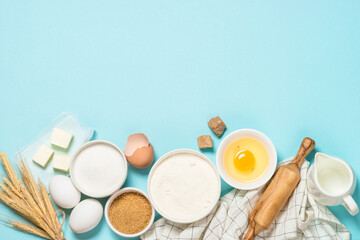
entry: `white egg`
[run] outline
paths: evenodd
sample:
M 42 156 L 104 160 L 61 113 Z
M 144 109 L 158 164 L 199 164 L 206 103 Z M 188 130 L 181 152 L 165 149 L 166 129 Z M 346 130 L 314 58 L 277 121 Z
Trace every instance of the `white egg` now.
M 87 232 L 91 230 L 97 226 L 101 219 L 103 214 L 103 208 L 99 201 L 98 201 L 94 199 L 88 199 L 81 201 L 73 210 L 70 215 L 69 220 L 69 225 L 73 232 L 78 233 L 82 233 Z
M 49 191 L 52 198 L 57 205 L 63 208 L 67 209 L 75 207 L 80 201 L 81 197 L 81 194 L 78 189 L 74 186 L 69 177 L 68 177 L 61 175 L 57 175 L 53 177 L 52 177 L 49 184 Z

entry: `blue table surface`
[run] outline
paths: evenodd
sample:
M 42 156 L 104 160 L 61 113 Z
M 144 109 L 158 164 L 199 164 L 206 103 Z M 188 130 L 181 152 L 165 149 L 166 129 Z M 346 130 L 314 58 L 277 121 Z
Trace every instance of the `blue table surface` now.
M 268 135 L 277 148 L 278 162 L 295 154 L 303 137 L 308 136 L 316 139 L 316 151 L 343 158 L 352 166 L 356 176 L 360 177 L 360 93 L 360 1 L 354 1 L 220 1 L 211 0 L 191 1 L 121 1 L 117 0 L 101 1 L 9 1 L 1 0 L 0 8 L 0 150 L 12 156 L 18 149 L 28 143 L 52 120 L 62 111 L 74 112 L 81 122 L 97 130 L 94 138 L 112 141 L 123 149 L 128 135 L 137 132 L 145 132 L 154 146 L 156 159 L 170 150 L 181 148 L 197 149 L 197 136 L 210 133 L 214 142 L 214 151 L 204 152 L 214 163 L 216 150 L 221 140 L 208 129 L 207 122 L 213 116 L 220 115 L 228 126 L 225 135 L 238 128 L 255 128 Z M 86 234 L 74 234 L 65 223 L 64 231 L 67 239 L 119 239 L 102 220 L 98 227 Z M 341 206 L 329 208 L 350 231 L 354 239 L 360 239 L 360 215 L 352 216 Z M 140 170 L 130 167 L 126 185 L 146 190 L 148 169 Z M 28 235 L 0 225 L 0 239 L 30 239 Z M 17 216 L 1 204 L 0 215 Z M 222 195 L 232 189 L 222 183 Z M 360 204 L 359 186 L 353 197 Z

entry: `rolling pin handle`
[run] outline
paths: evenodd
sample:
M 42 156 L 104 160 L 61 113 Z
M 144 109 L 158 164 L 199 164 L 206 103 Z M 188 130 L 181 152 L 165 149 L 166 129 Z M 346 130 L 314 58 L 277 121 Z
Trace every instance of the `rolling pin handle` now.
M 304 138 L 300 147 L 297 154 L 293 160 L 292 163 L 296 164 L 299 169 L 301 165 L 306 156 L 314 149 L 315 145 L 315 141 L 312 139 L 308 137 Z

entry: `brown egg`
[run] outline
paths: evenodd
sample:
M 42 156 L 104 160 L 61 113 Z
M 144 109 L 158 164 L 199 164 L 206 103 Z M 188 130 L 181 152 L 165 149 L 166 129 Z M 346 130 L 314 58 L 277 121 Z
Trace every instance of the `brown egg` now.
M 125 146 L 124 153 L 128 162 L 133 166 L 137 168 L 145 168 L 151 165 L 154 159 L 154 150 L 148 139 L 145 134 L 141 133 L 136 133 L 129 136 L 127 142 Z

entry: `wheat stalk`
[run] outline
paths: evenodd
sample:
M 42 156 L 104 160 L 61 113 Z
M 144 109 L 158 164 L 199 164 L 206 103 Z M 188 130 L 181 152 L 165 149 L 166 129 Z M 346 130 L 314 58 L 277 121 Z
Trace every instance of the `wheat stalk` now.
M 5 177 L 2 178 L 2 179 L 5 184 L 10 188 L 12 192 L 18 196 L 20 199 L 21 197 L 21 195 L 19 191 L 17 191 L 17 190 L 11 182 Z
M 39 228 L 35 226 L 30 224 L 17 221 L 7 220 L 1 220 L 4 222 L 9 226 L 17 230 L 35 235 L 42 237 L 46 239 L 51 239 L 51 238 L 46 232 Z
M 16 190 L 20 192 L 20 186 L 22 185 L 19 179 L 18 179 L 16 174 L 7 157 L 5 153 L 1 152 L 0 154 L 0 158 L 3 166 L 7 174 L 7 175 L 12 183 L 16 189 Z
M 45 206 L 47 213 L 47 215 L 51 217 L 51 222 L 54 229 L 58 229 L 58 233 L 59 231 L 62 238 L 63 236 L 63 234 L 61 228 L 63 227 L 60 224 L 58 217 L 51 200 L 45 187 L 41 181 L 40 179 L 38 180 L 41 194 L 44 201 Z
M 22 159 L 18 167 L 22 181 L 18 177 L 15 172 L 15 171 L 4 153 L 0 153 L 1 162 L 7 174 L 8 178 L 2 177 L 4 184 L 0 184 L 0 201 L 1 201 L 31 223 L 24 223 L 16 221 L 3 221 L 15 229 L 22 231 L 48 239 L 59 240 L 65 240 L 61 228 L 62 226 L 59 221 L 53 205 L 44 185 L 41 182 L 37 185 L 32 175 Z M 64 217 L 65 213 L 61 211 Z
M 44 203 L 40 195 L 40 192 L 38 187 L 36 184 L 34 179 L 31 174 L 28 170 L 23 161 L 24 160 L 21 160 L 21 164 L 19 168 L 23 181 L 25 184 L 27 188 L 27 189 L 32 196 L 35 201 L 39 206 L 40 210 L 45 214 L 46 212 Z

